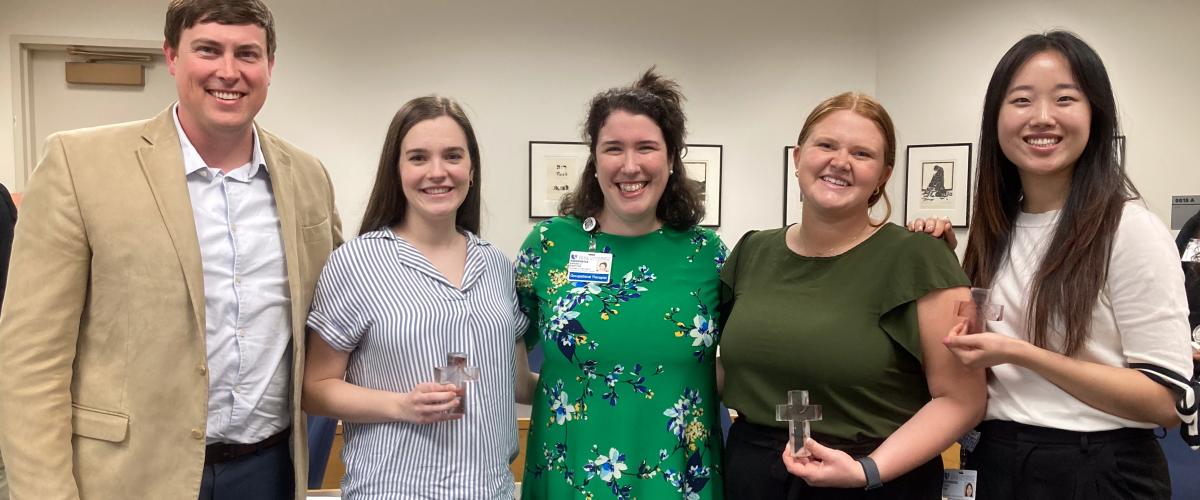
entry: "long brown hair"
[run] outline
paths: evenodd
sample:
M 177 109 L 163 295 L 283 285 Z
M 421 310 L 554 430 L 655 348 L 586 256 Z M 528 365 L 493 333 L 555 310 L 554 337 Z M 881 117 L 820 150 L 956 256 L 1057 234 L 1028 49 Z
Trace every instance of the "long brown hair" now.
M 1074 34 L 1063 31 L 1053 31 L 1043 34 L 1029 35 L 1016 43 L 997 64 L 985 95 L 980 138 L 979 177 L 964 267 L 975 286 L 990 287 L 1010 249 L 1014 221 L 1020 211 L 1022 188 L 1016 165 L 1004 155 L 999 143 L 997 122 L 1004 97 L 1014 75 L 1027 60 L 1044 51 L 1056 51 L 1065 57 L 1091 108 L 1090 136 L 1073 170 L 1069 192 L 1047 251 L 1033 278 L 1028 298 L 1027 337 L 1039 348 L 1050 348 L 1049 334 L 1052 323 L 1063 327 L 1062 354 L 1073 355 L 1089 338 L 1091 315 L 1105 281 L 1114 237 L 1125 203 L 1140 196 L 1126 175 L 1114 145 L 1119 130 L 1115 100 L 1106 69 L 1098 54 Z
M 611 113 L 618 110 L 649 117 L 661 130 L 665 140 L 668 160 L 672 171 L 656 208 L 656 217 L 666 226 L 681 230 L 696 226 L 704 217 L 704 208 L 697 183 L 687 178 L 682 159 L 686 129 L 682 103 L 684 99 L 677 83 L 656 73 L 653 67 L 648 70 L 631 86 L 610 89 L 594 96 L 590 104 L 584 131 L 584 141 L 588 144 L 590 153 L 579 183 L 561 202 L 559 208 L 560 215 L 572 215 L 582 219 L 600 214 L 604 206 L 603 192 L 596 177 L 596 144 L 598 133 Z
M 420 122 L 444 116 L 450 117 L 462 128 L 467 141 L 467 147 L 472 167 L 471 182 L 466 197 L 456 212 L 456 227 L 476 234 L 480 231 L 481 165 L 478 143 L 470 122 L 460 105 L 452 99 L 435 96 L 426 96 L 413 99 L 404 104 L 395 114 L 386 134 L 374 184 L 358 234 L 393 226 L 404 221 L 407 210 L 407 200 L 403 192 L 399 171 L 399 163 L 402 141 L 413 126 Z
M 875 123 L 878 127 L 885 140 L 883 158 L 887 173 L 883 183 L 878 187 L 878 191 L 868 198 L 868 208 L 874 207 L 882 198 L 886 207 L 885 215 L 877 224 L 872 221 L 871 225 L 877 227 L 886 222 L 891 216 L 892 206 L 885 188 L 894 168 L 896 151 L 896 141 L 895 128 L 890 116 L 882 104 L 870 96 L 859 92 L 844 92 L 820 102 L 810 113 L 803 124 L 797 140 L 797 147 L 802 148 L 817 123 L 835 111 L 850 111 Z

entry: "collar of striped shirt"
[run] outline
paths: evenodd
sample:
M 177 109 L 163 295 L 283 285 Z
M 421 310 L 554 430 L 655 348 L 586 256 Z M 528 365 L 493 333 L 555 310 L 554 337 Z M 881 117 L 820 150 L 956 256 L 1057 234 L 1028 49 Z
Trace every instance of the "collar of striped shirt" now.
M 389 228 L 384 228 L 363 234 L 359 237 L 366 239 L 385 239 L 397 242 L 398 254 L 401 263 L 417 270 L 453 288 L 458 288 L 463 291 L 469 289 L 482 275 L 486 267 L 486 260 L 482 248 L 491 246 L 490 242 L 482 239 L 470 231 L 459 230 L 460 233 L 467 237 L 467 257 L 464 275 L 460 287 L 454 287 L 430 262 L 417 248 Z

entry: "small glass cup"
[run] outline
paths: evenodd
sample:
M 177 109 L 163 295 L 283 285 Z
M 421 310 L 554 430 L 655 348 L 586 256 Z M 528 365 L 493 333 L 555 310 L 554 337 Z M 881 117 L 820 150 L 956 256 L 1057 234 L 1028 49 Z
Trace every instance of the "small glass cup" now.
M 972 301 L 957 301 L 956 306 L 956 316 L 967 320 L 967 328 L 966 333 L 971 334 L 984 332 L 986 328 L 986 321 L 1001 321 L 1003 314 L 1003 305 L 990 303 L 991 288 L 974 288 L 970 290 Z
M 452 352 L 447 354 L 447 364 L 443 367 L 434 367 L 436 382 L 442 384 L 451 384 L 455 386 L 455 391 L 459 397 L 458 404 L 446 412 L 453 415 L 465 415 L 467 382 L 477 380 L 479 375 L 479 368 L 468 366 L 466 353 Z

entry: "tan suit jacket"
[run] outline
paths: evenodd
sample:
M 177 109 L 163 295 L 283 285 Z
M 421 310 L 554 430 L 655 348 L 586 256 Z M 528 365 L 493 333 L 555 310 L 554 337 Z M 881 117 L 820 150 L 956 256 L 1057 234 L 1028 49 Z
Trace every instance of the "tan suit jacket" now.
M 208 381 L 202 263 L 177 132 L 169 109 L 151 120 L 59 133 L 48 139 L 45 155 L 29 182 L 16 232 L 7 295 L 0 321 L 0 440 L 13 499 L 195 499 L 198 495 L 205 451 Z M 299 404 L 304 356 L 304 326 L 318 274 L 331 250 L 342 241 L 329 176 L 318 160 L 259 128 L 259 134 L 279 215 L 292 308 L 292 448 L 298 499 L 304 497 L 307 462 L 306 434 Z

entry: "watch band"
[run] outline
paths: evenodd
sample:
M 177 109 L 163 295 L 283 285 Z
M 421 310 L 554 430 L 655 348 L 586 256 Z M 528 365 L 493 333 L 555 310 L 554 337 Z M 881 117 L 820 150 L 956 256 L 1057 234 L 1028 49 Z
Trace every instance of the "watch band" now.
M 863 456 L 855 460 L 862 466 L 866 479 L 866 483 L 865 490 L 872 490 L 884 486 L 876 463 L 871 457 L 867 456 Z

